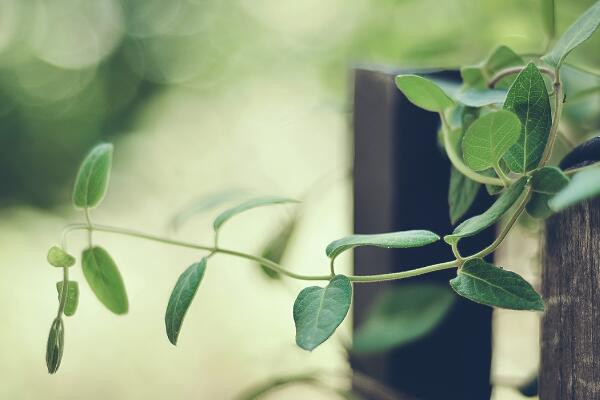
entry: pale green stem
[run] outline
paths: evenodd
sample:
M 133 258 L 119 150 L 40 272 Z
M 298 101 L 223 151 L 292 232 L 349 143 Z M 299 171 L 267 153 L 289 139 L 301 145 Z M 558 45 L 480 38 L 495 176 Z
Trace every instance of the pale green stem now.
M 502 181 L 504 186 L 506 187 L 510 186 L 511 182 L 510 178 L 507 176 L 497 162 L 493 167 L 494 170 L 499 177 Z
M 554 89 L 556 93 L 555 98 L 555 107 L 554 114 L 547 144 L 539 164 L 540 167 L 546 165 L 550 158 L 555 144 L 561 115 L 563 106 L 563 89 L 560 80 L 559 72 L 557 70 L 556 75 L 556 80 L 554 83 Z

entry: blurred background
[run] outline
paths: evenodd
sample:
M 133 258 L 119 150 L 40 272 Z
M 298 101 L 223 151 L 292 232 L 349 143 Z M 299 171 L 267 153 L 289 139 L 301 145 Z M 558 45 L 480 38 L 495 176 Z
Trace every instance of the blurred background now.
M 497 44 L 506 44 L 521 53 L 540 53 L 544 46 L 538 0 L 357 0 L 349 1 L 205 0 L 0 0 L 0 311 L 0 399 L 148 399 L 231 399 L 244 388 L 273 376 L 319 369 L 339 385 L 347 385 L 349 370 L 342 344 L 350 340 L 350 323 L 344 322 L 335 339 L 311 354 L 296 348 L 291 310 L 296 293 L 305 285 L 294 281 L 272 282 L 248 262 L 221 256 L 213 260 L 191 310 L 176 349 L 165 340 L 163 316 L 170 291 L 180 273 L 199 256 L 194 252 L 98 233 L 95 240 L 109 250 L 122 270 L 132 305 L 126 318 L 113 316 L 94 299 L 77 268 L 73 272 L 82 289 L 78 314 L 66 320 L 66 350 L 60 373 L 49 377 L 44 364 L 46 334 L 56 307 L 56 270 L 46 267 L 46 250 L 58 241 L 63 225 L 83 218 L 70 207 L 70 193 L 77 166 L 88 149 L 99 141 L 112 141 L 116 147 L 111 185 L 105 202 L 92 216 L 94 221 L 163 233 L 171 216 L 196 198 L 225 189 L 286 195 L 307 200 L 283 264 L 296 271 L 319 274 L 328 267 L 323 248 L 329 241 L 351 232 L 351 183 L 348 177 L 352 156 L 350 121 L 351 66 L 365 63 L 411 67 L 451 67 L 481 61 Z M 537 316 L 505 311 L 496 313 L 495 398 L 499 400 L 521 399 L 509 385 L 534 373 L 537 362 Z M 222 232 L 222 246 L 259 253 L 267 238 L 290 218 L 290 207 L 259 209 L 232 221 Z M 209 244 L 211 213 L 190 220 L 176 235 Z M 563 31 L 592 1 L 558 1 L 558 28 Z M 600 68 L 598 35 L 575 53 L 572 60 L 589 68 Z M 336 399 L 327 391 L 300 386 L 270 396 L 288 399 Z M 535 258 L 535 242 L 513 241 L 512 246 L 525 246 L 520 258 Z M 85 242 L 74 234 L 68 246 L 78 253 Z M 346 257 L 340 268 L 350 270 L 352 261 Z M 534 278 L 536 268 L 525 266 Z

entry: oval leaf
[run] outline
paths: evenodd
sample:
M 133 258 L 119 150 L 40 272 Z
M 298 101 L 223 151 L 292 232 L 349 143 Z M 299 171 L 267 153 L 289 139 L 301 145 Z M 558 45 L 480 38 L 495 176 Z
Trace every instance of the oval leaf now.
M 593 198 L 600 195 L 600 168 L 591 168 L 575 174 L 567 186 L 555 195 L 549 202 L 550 207 L 555 211 L 559 211 L 577 203 Z
M 387 248 L 411 248 L 424 246 L 438 241 L 440 237 L 434 233 L 426 230 L 412 230 L 377 234 L 358 234 L 347 236 L 332 242 L 326 247 L 326 255 L 331 258 L 335 258 L 341 253 L 351 248 L 362 246 L 371 246 Z
M 461 238 L 473 236 L 496 223 L 512 206 L 519 198 L 523 192 L 527 181 L 527 177 L 522 177 L 511 185 L 494 203 L 491 207 L 482 214 L 473 217 L 468 219 L 455 228 L 452 234 L 444 237 L 445 241 L 450 244 L 458 242 Z
M 597 30 L 600 23 L 600 0 L 593 5 L 574 22 L 562 35 L 549 53 L 542 57 L 544 61 L 558 68 L 562 63 L 565 58 L 571 51 L 591 37 L 592 34 Z
M 311 351 L 329 338 L 345 318 L 349 309 L 352 298 L 352 285 L 349 279 L 342 275 L 336 275 L 325 288 L 316 286 L 309 287 L 302 290 L 295 301 L 293 309 L 293 315 L 296 328 L 296 342 L 299 347 Z
M 544 311 L 544 303 L 541 297 L 530 284 L 519 275 L 487 263 L 482 259 L 473 259 L 467 261 L 458 271 L 457 277 L 449 281 L 452 287 L 458 294 L 475 302 L 486 305 L 515 310 L 521 310 Z
M 67 291 L 65 304 L 64 309 L 64 314 L 67 316 L 73 316 L 77 309 L 79 297 L 79 289 L 77 281 L 67 281 Z M 56 284 L 58 295 L 59 302 L 62 295 L 63 281 L 59 281 Z
M 476 171 L 480 171 L 497 166 L 499 161 L 508 149 L 516 143 L 520 136 L 521 124 L 518 117 L 511 112 L 502 110 L 501 111 L 491 112 L 473 122 L 465 134 L 462 143 L 464 161 L 470 168 Z
M 450 289 L 444 286 L 429 284 L 409 284 L 394 287 L 386 290 L 376 299 L 367 312 L 368 318 L 358 329 L 354 335 L 353 342 L 353 351 L 360 353 L 374 353 L 387 351 L 411 342 L 429 333 L 439 324 L 450 309 L 456 298 Z
M 165 320 L 166 332 L 170 342 L 176 346 L 183 321 L 190 305 L 195 295 L 206 270 L 207 261 L 207 257 L 203 257 L 199 263 L 194 263 L 183 272 L 176 283 L 169 300 L 165 316 Z
M 460 220 L 469 209 L 475 200 L 480 188 L 480 183 L 471 180 L 453 167 L 451 169 L 448 197 L 449 209 L 451 223 L 454 225 L 458 220 Z
M 569 183 L 569 179 L 559 168 L 551 166 L 546 166 L 537 170 L 532 173 L 531 184 L 532 190 L 535 192 L 547 194 L 555 194 L 561 190 Z
M 54 246 L 49 249 L 47 256 L 47 260 L 51 265 L 55 267 L 62 268 L 70 267 L 75 264 L 76 261 L 74 257 L 67 253 L 61 248 L 57 246 Z
M 395 80 L 396 85 L 411 102 L 417 106 L 423 109 L 434 112 L 440 112 L 453 105 L 453 101 L 437 84 L 430 80 L 416 75 L 398 75 Z
M 53 374 L 57 372 L 60 366 L 63 354 L 64 346 L 64 327 L 62 319 L 56 317 L 51 326 L 47 342 L 46 357 L 47 368 L 49 373 Z
M 106 143 L 95 146 L 83 161 L 79 169 L 74 188 L 73 197 L 73 204 L 79 208 L 91 208 L 100 203 L 107 190 L 112 159 L 113 145 Z
M 103 304 L 111 311 L 116 314 L 125 314 L 128 310 L 128 300 L 123 280 L 117 267 L 110 255 L 102 248 L 97 246 L 84 250 L 82 257 L 82 270 L 87 282 L 98 299 Z
M 264 206 L 289 203 L 296 203 L 299 201 L 288 198 L 277 196 L 266 196 L 252 199 L 244 202 L 234 207 L 227 209 L 216 217 L 213 224 L 215 231 L 219 229 L 225 222 L 236 215 L 248 210 Z

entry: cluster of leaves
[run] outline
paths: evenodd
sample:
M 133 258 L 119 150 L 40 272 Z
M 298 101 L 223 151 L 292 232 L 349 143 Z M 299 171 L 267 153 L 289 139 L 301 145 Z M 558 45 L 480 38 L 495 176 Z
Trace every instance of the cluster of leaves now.
M 449 194 L 450 215 L 453 223 L 460 221 L 473 203 L 476 194 L 482 184 L 497 198 L 491 207 L 481 214 L 463 221 L 442 239 L 453 249 L 455 260 L 391 274 L 360 276 L 335 274 L 335 258 L 359 245 L 398 249 L 426 246 L 442 240 L 437 234 L 426 230 L 417 230 L 366 235 L 351 235 L 332 242 L 325 249 L 331 269 L 329 274 L 318 276 L 299 275 L 286 270 L 278 264 L 297 222 L 293 217 L 268 244 L 260 257 L 218 247 L 218 235 L 224 224 L 239 214 L 258 207 L 296 202 L 286 197 L 268 196 L 251 198 L 221 212 L 213 221 L 215 246 L 197 246 L 118 228 L 95 226 L 90 219 L 90 210 L 99 204 L 107 191 L 113 148 L 107 143 L 94 148 L 83 161 L 75 182 L 73 204 L 85 212 L 89 243 L 81 256 L 83 274 L 92 291 L 103 305 L 116 314 L 128 313 L 128 301 L 125 286 L 115 262 L 106 250 L 92 244 L 92 231 L 101 230 L 205 250 L 210 253 L 184 270 L 175 284 L 165 312 L 166 335 L 172 344 L 177 344 L 185 316 L 197 292 L 211 257 L 220 253 L 253 260 L 273 277 L 284 275 L 301 280 L 326 280 L 326 286 L 310 286 L 299 292 L 293 307 L 297 346 L 311 351 L 329 338 L 345 318 L 351 306 L 354 283 L 401 279 L 449 268 L 457 268 L 457 275 L 448 283 L 457 294 L 478 303 L 515 310 L 544 311 L 544 301 L 531 285 L 517 274 L 486 262 L 483 258 L 493 252 L 506 236 L 513 225 L 524 212 L 540 220 L 573 204 L 600 194 L 600 168 L 592 166 L 581 171 L 563 171 L 555 166 L 548 165 L 556 137 L 564 98 L 560 71 L 567 54 L 593 34 L 600 23 L 600 1 L 573 24 L 545 56 L 527 61 L 505 46 L 498 47 L 483 63 L 462 68 L 463 86 L 454 89 L 417 75 L 401 75 L 396 78 L 397 86 L 411 102 L 422 108 L 439 114 L 442 122 L 441 134 L 446 152 L 453 166 Z M 401 287 L 374 302 L 370 320 L 356 333 L 355 351 L 381 351 L 411 341 L 434 328 L 452 305 L 454 295 L 444 287 Z M 47 365 L 50 373 L 56 372 L 61 362 L 64 344 L 63 314 L 70 317 L 76 313 L 79 290 L 77 282 L 69 280 L 69 269 L 76 263 L 63 242 L 61 247 L 52 247 L 48 254 L 49 264 L 63 269 L 63 280 L 57 284 L 59 299 L 58 314 L 51 327 L 47 350 Z M 467 256 L 460 254 L 460 242 L 496 224 L 503 219 L 508 220 L 495 241 L 477 253 Z M 221 204 L 221 200 L 213 199 L 194 209 L 183 211 L 186 215 Z M 405 306 L 413 298 L 419 299 L 423 309 Z M 220 196 L 229 201 L 236 196 L 229 193 Z M 174 221 L 174 225 L 180 224 L 183 218 L 180 214 Z M 413 326 L 400 334 L 398 328 Z

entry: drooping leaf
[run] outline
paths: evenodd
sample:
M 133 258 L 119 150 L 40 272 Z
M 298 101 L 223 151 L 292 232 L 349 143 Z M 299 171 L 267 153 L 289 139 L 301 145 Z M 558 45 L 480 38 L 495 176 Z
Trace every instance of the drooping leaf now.
M 494 203 L 491 207 L 482 214 L 473 217 L 468 219 L 455 228 L 452 234 L 444 237 L 445 241 L 450 244 L 458 242 L 462 238 L 475 235 L 499 221 L 502 217 L 520 197 L 524 189 L 527 182 L 527 177 L 522 177 L 511 185 Z
M 562 35 L 549 53 L 541 58 L 552 66 L 559 67 L 567 55 L 574 49 L 591 37 L 593 33 L 597 30 L 600 23 L 600 0 L 593 5 L 576 20 Z
M 450 179 L 448 199 L 449 206 L 450 220 L 453 225 L 464 216 L 473 203 L 480 189 L 480 183 L 473 181 L 454 168 L 451 168 L 451 172 Z
M 293 309 L 293 315 L 296 328 L 296 342 L 299 347 L 311 351 L 329 338 L 345 318 L 349 309 L 352 298 L 352 285 L 350 280 L 342 275 L 336 275 L 325 288 L 314 286 L 303 289 L 296 298 Z
M 261 253 L 261 257 L 268 259 L 276 263 L 280 263 L 288 247 L 289 243 L 297 224 L 296 218 L 292 218 L 284 225 L 276 233 L 268 242 Z M 268 278 L 276 280 L 281 279 L 281 275 L 277 272 L 261 264 L 261 269 Z
M 505 270 L 494 265 L 487 263 L 482 259 L 473 259 L 468 261 L 457 271 L 457 277 L 450 281 L 452 288 L 460 295 L 480 304 L 515 310 L 521 310 L 544 311 L 544 303 L 541 297 L 530 284 L 519 275 L 513 272 Z
M 600 195 L 600 168 L 595 167 L 581 171 L 575 174 L 567 186 L 566 186 L 549 201 L 549 206 L 555 211 L 559 211 L 578 203 L 595 197 Z
M 47 256 L 47 261 L 53 266 L 59 268 L 71 267 L 76 262 L 75 258 L 66 252 L 61 248 L 57 246 L 54 246 L 49 249 Z
M 509 67 L 518 66 L 523 64 L 523 59 L 507 46 L 501 45 L 492 51 L 486 60 L 476 65 L 461 67 L 461 74 L 464 83 L 467 87 L 478 88 L 487 88 L 487 82 L 491 80 L 494 75 L 501 70 Z M 496 84 L 496 88 L 507 88 L 515 78 L 510 76 L 503 79 Z
M 522 173 L 535 169 L 538 165 L 543 154 L 548 138 L 551 126 L 551 108 L 547 90 L 543 77 L 534 63 L 530 63 L 518 76 L 509 90 L 504 108 L 516 114 L 521 122 L 521 134 L 517 143 L 512 146 L 503 157 L 511 171 Z
M 64 326 L 61 318 L 55 318 L 51 326 L 47 342 L 46 355 L 46 361 L 48 372 L 52 374 L 56 373 L 60 366 L 64 349 Z
M 454 105 L 453 100 L 437 84 L 430 80 L 416 75 L 400 75 L 395 78 L 396 85 L 411 102 L 417 106 L 426 110 L 434 112 L 440 112 Z
M 569 183 L 569 179 L 559 168 L 552 166 L 545 166 L 537 170 L 532 173 L 531 186 L 533 191 L 546 194 L 555 194 L 561 190 Z
M 103 198 L 107 190 L 112 160 L 113 147 L 112 144 L 104 143 L 93 148 L 83 161 L 79 169 L 77 177 L 75 182 L 73 196 L 73 203 L 75 207 L 82 208 L 92 208 L 99 204 Z
M 542 20 L 544 31 L 548 40 L 552 40 L 554 37 L 556 32 L 555 4 L 555 0 L 541 0 L 541 12 Z
M 127 313 L 128 309 L 128 300 L 125 287 L 120 273 L 115 263 L 109 254 L 102 247 L 94 246 L 83 251 L 82 258 L 82 268 L 84 276 L 90 287 L 100 302 L 106 306 L 112 312 L 119 315 Z
M 387 248 L 411 248 L 424 246 L 438 241 L 440 237 L 434 233 L 426 230 L 412 230 L 408 231 L 404 231 L 376 234 L 360 234 L 350 235 L 334 241 L 329 244 L 326 249 L 326 255 L 331 258 L 335 258 L 341 253 L 352 248 L 362 246 L 371 246 Z
M 216 217 L 213 223 L 213 226 L 216 231 L 228 220 L 236 215 L 248 210 L 259 207 L 279 204 L 296 203 L 299 201 L 288 198 L 277 196 L 265 196 L 248 200 L 234 207 L 228 209 L 224 211 Z
M 165 320 L 166 332 L 169 340 L 173 345 L 177 344 L 178 338 L 184 318 L 191 303 L 197 291 L 206 269 L 207 261 L 207 257 L 203 257 L 200 262 L 193 264 L 184 271 L 178 279 L 170 297 L 166 311 Z
M 474 107 L 482 107 L 495 104 L 503 104 L 506 98 L 507 92 L 505 89 L 491 89 L 471 88 L 458 92 L 455 96 L 456 100 L 467 106 Z
M 534 218 L 539 219 L 545 219 L 551 216 L 555 212 L 549 207 L 548 203 L 552 197 L 552 195 L 537 192 L 533 192 L 526 206 L 526 210 L 529 215 Z
M 440 323 L 455 301 L 455 296 L 447 286 L 428 284 L 409 284 L 407 285 L 395 286 L 385 291 L 374 302 L 367 313 L 367 319 L 354 335 L 353 344 L 353 351 L 361 353 L 373 353 L 387 351 L 414 341 L 429 333 Z
M 77 309 L 79 297 L 79 289 L 77 281 L 67 281 L 67 288 L 66 299 L 64 309 L 64 314 L 67 316 L 73 316 Z M 62 292 L 63 285 L 63 281 L 59 281 L 56 284 L 58 295 L 59 302 L 60 301 Z
M 481 171 L 498 165 L 499 161 L 508 149 L 516 143 L 520 135 L 521 124 L 518 117 L 510 111 L 499 110 L 501 111 L 491 112 L 476 120 L 469 128 L 465 134 L 462 144 L 463 154 L 463 158 L 468 167 L 476 171 Z

